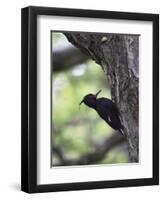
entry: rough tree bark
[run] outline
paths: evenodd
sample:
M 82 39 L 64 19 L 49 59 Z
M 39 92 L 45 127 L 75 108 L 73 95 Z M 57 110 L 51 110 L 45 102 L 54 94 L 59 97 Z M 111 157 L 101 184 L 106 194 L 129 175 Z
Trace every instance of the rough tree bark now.
M 77 47 L 83 52 L 94 60 L 99 64 L 100 64 L 108 80 L 108 88 L 111 88 L 112 99 L 118 106 L 125 129 L 126 138 L 127 138 L 129 156 L 130 162 L 139 162 L 139 135 L 138 130 L 139 96 L 139 90 L 138 92 L 139 84 L 139 77 L 138 46 L 138 35 L 132 35 L 110 34 L 82 33 L 67 33 L 65 34 L 69 41 Z

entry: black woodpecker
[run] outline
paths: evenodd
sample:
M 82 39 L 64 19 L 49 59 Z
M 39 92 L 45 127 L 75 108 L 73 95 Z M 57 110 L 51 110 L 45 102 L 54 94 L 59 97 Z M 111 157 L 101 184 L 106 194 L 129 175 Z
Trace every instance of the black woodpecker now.
M 96 94 L 87 94 L 80 103 L 79 105 L 81 105 L 83 103 L 89 107 L 90 107 L 96 110 L 96 111 L 100 116 L 102 119 L 106 121 L 106 123 L 114 129 L 119 131 L 121 134 L 125 135 L 124 132 L 124 127 L 121 122 L 120 115 L 117 107 L 115 103 L 109 99 L 104 97 L 100 98 L 97 98 L 98 94 L 103 90 L 99 90 Z

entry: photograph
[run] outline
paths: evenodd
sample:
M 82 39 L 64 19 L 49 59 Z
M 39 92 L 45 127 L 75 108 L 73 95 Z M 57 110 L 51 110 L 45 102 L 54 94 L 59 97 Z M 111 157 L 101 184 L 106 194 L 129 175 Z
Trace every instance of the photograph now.
M 75 32 L 63 31 L 65 32 L 55 31 L 51 31 L 51 167 L 68 166 L 93 165 L 101 166 L 105 164 L 109 165 L 135 163 L 139 163 L 139 41 L 140 35 L 115 33 Z
M 22 9 L 22 22 L 21 27 L 22 45 L 21 49 L 22 59 L 21 65 L 22 73 L 22 91 L 21 160 L 21 190 L 30 193 L 93 189 L 155 185 L 159 184 L 159 73 L 159 14 L 90 10 L 30 6 Z

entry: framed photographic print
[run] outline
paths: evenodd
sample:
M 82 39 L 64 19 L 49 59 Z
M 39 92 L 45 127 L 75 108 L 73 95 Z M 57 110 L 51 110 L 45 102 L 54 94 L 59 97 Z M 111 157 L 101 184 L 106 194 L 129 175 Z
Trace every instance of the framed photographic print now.
M 21 164 L 22 190 L 29 193 L 89 189 L 154 185 L 159 185 L 159 16 L 155 14 L 134 13 L 87 10 L 41 7 L 30 6 L 22 9 L 22 107 L 22 159 Z

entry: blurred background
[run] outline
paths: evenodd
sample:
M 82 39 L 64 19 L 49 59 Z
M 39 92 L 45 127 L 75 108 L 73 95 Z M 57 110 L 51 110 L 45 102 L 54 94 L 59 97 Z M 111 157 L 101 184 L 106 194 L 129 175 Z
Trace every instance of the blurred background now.
M 119 140 L 115 143 L 115 135 L 119 135 L 99 117 L 96 111 L 82 104 L 79 110 L 79 104 L 85 95 L 91 93 L 96 93 L 100 88 L 102 91 L 99 95 L 99 97 L 105 96 L 103 97 L 112 98 L 108 87 L 108 83 L 101 67 L 88 57 L 83 54 L 80 50 L 74 47 L 67 39 L 63 33 L 53 32 L 51 33 L 52 49 L 52 139 L 51 150 L 52 154 L 51 158 L 52 166 L 78 165 L 99 164 L 104 164 L 127 163 L 128 161 L 127 148 L 125 143 Z

